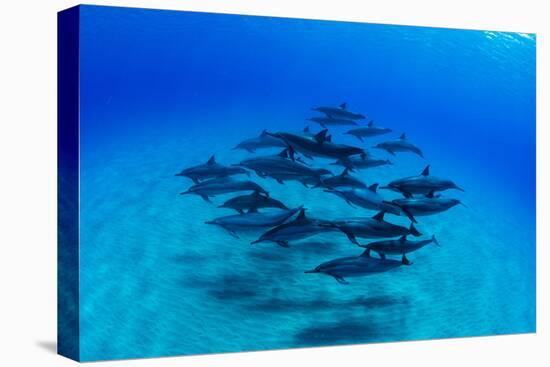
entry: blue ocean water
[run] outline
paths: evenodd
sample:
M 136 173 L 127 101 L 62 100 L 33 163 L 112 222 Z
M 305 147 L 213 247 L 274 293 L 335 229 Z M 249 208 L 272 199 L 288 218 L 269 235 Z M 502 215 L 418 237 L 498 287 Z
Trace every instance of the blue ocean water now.
M 460 30 L 85 6 L 81 8 L 80 59 L 80 230 L 81 360 L 92 360 L 243 351 L 312 346 L 535 332 L 535 36 L 530 34 Z M 391 135 L 370 139 L 363 143 L 343 134 L 346 128 L 329 128 L 336 142 L 368 147 L 406 131 L 408 138 L 423 149 L 425 158 L 402 153 L 393 158 L 381 151 L 372 153 L 395 164 L 354 173 L 368 185 L 419 174 L 428 163 L 434 175 L 451 178 L 466 190 L 443 193 L 466 203 L 436 216 L 420 217 L 418 229 L 427 236 L 436 234 L 442 247 L 429 246 L 408 256 L 415 264 L 375 276 L 350 279 L 350 285 L 341 285 L 329 276 L 303 273 L 323 262 L 363 252 L 338 233 L 327 233 L 293 244 L 287 249 L 269 243 L 249 246 L 261 233 L 247 233 L 236 239 L 220 228 L 203 222 L 234 212 L 216 207 L 232 195 L 217 196 L 212 205 L 193 195 L 177 195 L 192 185 L 191 180 L 173 176 L 181 169 L 206 162 L 212 154 L 222 164 L 236 163 L 253 155 L 230 148 L 262 131 L 298 131 L 305 127 L 313 106 L 343 103 L 395 131 Z M 285 185 L 252 175 L 252 179 L 290 207 L 305 205 L 309 216 L 326 219 L 375 215 L 374 211 L 352 208 L 335 196 L 288 181 Z M 338 172 L 327 160 L 316 158 L 314 164 Z M 388 220 L 408 226 L 407 218 L 391 216 Z M 310 128 L 318 132 L 321 128 L 310 122 Z M 390 199 L 399 195 L 383 192 Z M 254 155 L 277 153 L 267 150 Z

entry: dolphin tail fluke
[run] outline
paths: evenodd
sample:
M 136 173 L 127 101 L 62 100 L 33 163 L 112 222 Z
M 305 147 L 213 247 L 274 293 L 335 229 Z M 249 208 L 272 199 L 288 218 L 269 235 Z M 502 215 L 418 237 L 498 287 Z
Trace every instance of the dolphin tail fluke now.
M 435 236 L 435 234 L 433 234 L 431 239 L 434 244 L 439 247 L 441 247 L 440 243 L 439 242 Z
M 422 233 L 418 231 L 414 225 L 414 223 L 411 223 L 409 230 L 410 234 L 416 237 L 418 237 L 422 236 Z

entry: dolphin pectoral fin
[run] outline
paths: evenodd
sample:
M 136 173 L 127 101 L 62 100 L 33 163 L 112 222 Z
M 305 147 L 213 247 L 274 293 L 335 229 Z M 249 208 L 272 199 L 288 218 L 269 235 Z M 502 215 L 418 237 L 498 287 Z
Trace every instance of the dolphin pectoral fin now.
M 202 199 L 206 201 L 207 202 L 212 203 L 212 202 L 208 196 L 206 195 L 200 195 Z
M 417 237 L 423 236 L 421 235 L 423 234 L 419 232 L 414 225 L 414 223 L 411 223 L 409 229 L 409 233 L 414 236 Z
M 406 198 L 409 199 L 407 198 L 412 198 L 413 195 L 412 194 L 408 192 L 402 191 L 402 195 Z
M 239 214 L 244 214 L 244 211 L 241 209 L 236 209 Z
M 354 204 L 353 206 L 353 202 L 352 204 L 349 200 L 346 200 L 347 204 L 351 206 L 353 208 L 357 208 Z
M 240 238 L 236 232 L 232 230 L 228 230 L 229 234 L 233 236 L 234 238 L 238 239 Z
M 404 254 L 403 254 L 401 262 L 405 265 L 412 265 L 413 263 L 407 259 L 406 255 Z
M 338 283 L 346 285 L 349 285 L 349 282 L 344 279 L 343 277 L 339 276 L 333 275 L 334 278 Z
M 413 223 L 418 223 L 417 221 L 411 213 L 406 209 L 402 208 L 402 210 L 405 214 L 410 220 Z
M 355 135 L 357 139 L 361 141 L 362 142 L 364 142 L 363 138 L 361 136 Z
M 308 184 L 304 182 L 301 182 L 304 187 L 309 188 Z
M 248 148 L 246 148 L 246 151 L 250 153 L 255 153 L 255 150 Z
M 220 226 L 224 229 L 232 236 L 237 239 L 239 239 L 240 238 L 237 233 L 233 230 L 229 228 L 222 226 Z
M 288 241 L 276 241 L 276 243 L 280 246 L 284 248 L 288 248 L 290 247 L 288 243 Z
M 395 152 L 393 151 L 394 150 L 386 149 L 388 153 L 394 156 L 395 156 Z
M 285 182 L 280 179 L 276 179 L 276 181 L 280 184 L 285 184 L 283 183 Z
M 266 178 L 266 176 L 263 172 L 257 171 L 256 170 L 256 174 L 261 178 Z
M 377 252 L 378 256 L 379 254 L 380 259 L 384 260 L 386 259 L 386 255 L 385 254 L 381 252 Z
M 199 184 L 200 182 L 198 179 L 194 177 L 195 178 L 191 178 L 194 184 Z
M 358 242 L 356 238 L 353 234 L 342 230 L 342 231 L 347 237 L 350 241 L 356 245 L 361 246 Z

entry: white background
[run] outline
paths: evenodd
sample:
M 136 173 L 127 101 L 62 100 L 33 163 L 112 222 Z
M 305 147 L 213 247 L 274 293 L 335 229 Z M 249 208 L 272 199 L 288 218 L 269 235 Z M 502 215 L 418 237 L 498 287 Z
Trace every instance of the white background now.
M 3 1 L 0 6 L 0 295 L 0 366 L 68 366 L 76 363 L 54 354 L 56 335 L 56 11 L 78 4 L 71 1 L 54 0 L 22 1 Z M 537 158 L 538 184 L 537 287 L 538 331 L 536 335 L 526 335 L 383 344 L 262 352 L 97 363 L 101 366 L 277 366 L 281 365 L 316 366 L 462 366 L 474 365 L 527 366 L 550 365 L 549 288 L 548 211 L 550 184 L 546 167 L 549 156 L 548 112 L 549 90 L 548 40 L 550 19 L 542 1 L 487 1 L 454 0 L 354 1 L 340 0 L 328 2 L 291 0 L 263 1 L 228 0 L 222 1 L 113 1 L 92 1 L 99 4 L 325 19 L 416 25 L 531 32 L 537 33 Z

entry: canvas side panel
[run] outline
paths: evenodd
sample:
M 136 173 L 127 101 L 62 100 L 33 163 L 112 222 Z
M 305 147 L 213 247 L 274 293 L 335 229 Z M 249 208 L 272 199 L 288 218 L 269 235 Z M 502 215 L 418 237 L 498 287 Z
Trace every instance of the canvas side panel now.
M 79 345 L 79 338 L 80 334 L 79 325 L 79 7 L 74 7 L 58 13 L 58 260 L 58 340 L 57 345 L 59 354 L 78 361 L 80 354 Z

